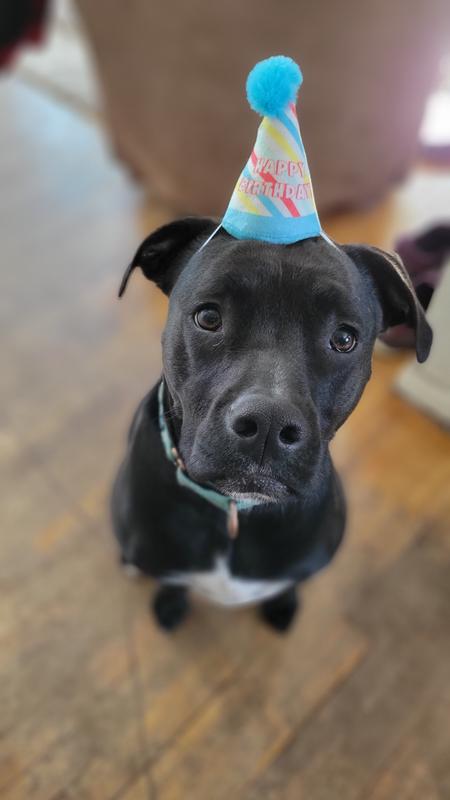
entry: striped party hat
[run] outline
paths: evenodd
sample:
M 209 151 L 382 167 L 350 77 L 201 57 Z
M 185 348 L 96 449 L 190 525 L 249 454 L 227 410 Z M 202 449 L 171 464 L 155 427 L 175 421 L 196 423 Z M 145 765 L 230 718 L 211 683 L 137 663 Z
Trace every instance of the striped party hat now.
M 222 227 L 236 239 L 255 239 L 280 244 L 288 244 L 307 238 L 321 235 L 322 231 L 316 208 L 306 156 L 301 136 L 295 107 L 297 92 L 302 80 L 302 74 L 297 64 L 290 58 L 283 56 L 275 56 L 256 64 L 247 78 L 247 95 L 250 107 L 263 116 L 252 153 L 238 180 L 222 222 Z

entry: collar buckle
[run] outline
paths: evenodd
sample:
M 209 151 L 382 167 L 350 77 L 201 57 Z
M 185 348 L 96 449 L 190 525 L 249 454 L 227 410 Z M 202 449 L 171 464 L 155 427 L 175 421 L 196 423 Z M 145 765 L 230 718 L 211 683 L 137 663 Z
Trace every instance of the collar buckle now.
M 227 521 L 227 531 L 230 539 L 236 539 L 238 535 L 239 530 L 239 526 L 238 513 L 236 502 L 232 499 L 229 504 L 228 516 Z
M 175 446 L 173 447 L 171 449 L 171 454 L 174 462 L 177 467 L 185 473 L 186 469 L 184 462 Z

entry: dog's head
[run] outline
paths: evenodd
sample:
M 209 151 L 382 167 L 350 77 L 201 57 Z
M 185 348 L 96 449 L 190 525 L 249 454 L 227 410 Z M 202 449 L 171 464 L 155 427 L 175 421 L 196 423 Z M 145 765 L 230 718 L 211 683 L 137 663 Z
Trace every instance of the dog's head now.
M 283 246 L 248 240 L 236 240 L 220 229 L 204 249 L 199 248 L 217 225 L 213 220 L 189 218 L 166 225 L 150 235 L 140 246 L 122 280 L 121 295 L 133 269 L 137 266 L 170 297 L 168 318 L 163 337 L 164 375 L 170 395 L 171 418 L 180 451 L 190 477 L 237 498 L 250 495 L 255 499 L 278 500 L 297 494 L 318 470 L 331 438 L 357 404 L 371 372 L 372 349 L 377 335 L 388 327 L 405 322 L 416 330 L 416 349 L 418 361 L 427 359 L 433 335 L 399 257 L 371 247 L 353 245 L 338 247 L 319 237 Z

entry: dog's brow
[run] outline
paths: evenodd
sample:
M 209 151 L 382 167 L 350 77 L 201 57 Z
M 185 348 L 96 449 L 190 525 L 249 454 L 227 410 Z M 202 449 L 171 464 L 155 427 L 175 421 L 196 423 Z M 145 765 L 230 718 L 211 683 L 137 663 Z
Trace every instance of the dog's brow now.
M 235 293 L 237 289 L 240 292 L 250 292 L 255 290 L 255 281 L 253 276 L 249 276 L 243 271 L 240 273 L 225 272 L 221 275 L 216 277 L 208 287 L 208 283 L 202 288 L 203 292 L 209 293 L 213 293 L 218 296 L 227 294 L 228 292 Z
M 350 314 L 355 316 L 355 303 L 351 292 L 341 285 L 336 282 L 331 282 L 324 284 L 314 283 L 308 291 L 313 306 L 320 306 L 321 311 L 329 312 L 330 313 L 334 312 Z

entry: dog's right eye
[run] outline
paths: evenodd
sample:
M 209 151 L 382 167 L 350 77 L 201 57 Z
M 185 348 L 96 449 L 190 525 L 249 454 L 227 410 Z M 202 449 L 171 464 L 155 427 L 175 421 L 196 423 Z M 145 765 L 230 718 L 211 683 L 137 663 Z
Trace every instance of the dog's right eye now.
M 195 324 L 201 329 L 214 332 L 218 330 L 221 326 L 222 322 L 221 316 L 219 310 L 214 306 L 205 306 L 195 312 L 194 319 Z

